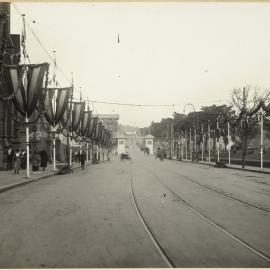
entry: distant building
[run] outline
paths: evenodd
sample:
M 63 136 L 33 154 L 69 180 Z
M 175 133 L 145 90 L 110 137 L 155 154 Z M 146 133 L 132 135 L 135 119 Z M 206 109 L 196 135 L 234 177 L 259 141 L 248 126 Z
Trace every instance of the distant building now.
M 113 135 L 115 135 L 117 132 L 118 126 L 119 114 L 98 114 L 98 118 L 102 121 L 105 126 L 106 129 Z

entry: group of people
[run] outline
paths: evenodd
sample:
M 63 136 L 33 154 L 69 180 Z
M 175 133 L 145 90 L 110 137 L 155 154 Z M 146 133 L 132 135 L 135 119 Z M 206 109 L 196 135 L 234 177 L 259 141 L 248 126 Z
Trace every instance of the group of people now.
M 156 152 L 155 158 L 159 158 L 161 160 L 159 161 L 164 161 L 165 156 L 166 156 L 165 150 L 159 147 L 158 148 Z
M 20 169 L 26 169 L 26 152 L 23 148 L 23 150 L 16 149 L 15 152 L 11 147 L 8 149 L 7 158 L 7 169 L 9 170 L 13 170 L 14 168 L 14 174 L 19 174 Z M 48 158 L 47 151 L 43 150 L 39 152 L 38 149 L 34 149 L 34 150 L 31 156 L 32 164 L 32 170 L 35 172 L 39 171 L 39 167 L 43 167 L 43 172 L 47 166 Z
M 85 165 L 86 157 L 86 155 L 85 151 L 81 150 L 78 152 L 77 151 L 74 155 L 75 161 L 77 164 L 78 162 L 81 163 L 81 169 L 84 169 Z

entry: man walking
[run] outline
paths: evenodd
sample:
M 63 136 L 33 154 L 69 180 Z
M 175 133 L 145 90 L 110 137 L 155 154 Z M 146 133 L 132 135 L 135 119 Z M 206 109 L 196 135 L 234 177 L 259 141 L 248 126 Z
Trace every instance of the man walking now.
M 85 165 L 86 155 L 86 154 L 83 150 L 82 153 L 80 155 L 81 169 L 83 170 Z

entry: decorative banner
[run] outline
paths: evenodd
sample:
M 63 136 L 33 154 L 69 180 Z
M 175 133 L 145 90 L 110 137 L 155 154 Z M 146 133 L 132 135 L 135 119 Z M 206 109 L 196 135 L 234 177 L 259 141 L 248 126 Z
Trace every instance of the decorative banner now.
M 61 119 L 60 120 L 61 132 L 66 138 L 67 136 L 68 129 L 70 129 L 69 132 L 71 129 L 71 121 L 70 117 L 71 113 L 70 106 L 67 106 L 69 107 L 65 110 L 63 115 Z
M 100 144 L 102 139 L 102 133 L 104 129 L 104 125 L 103 127 L 102 122 L 99 122 L 99 127 L 97 139 L 97 143 Z
M 67 88 L 50 88 L 46 90 L 44 105 L 46 109 L 44 113 L 44 115 L 47 121 L 54 127 L 65 117 L 67 118 L 67 113 L 64 117 L 64 113 L 67 112 L 68 101 L 70 93 L 72 89 L 71 87 Z M 54 100 L 55 97 L 55 101 Z
M 82 121 L 81 130 L 81 135 L 85 137 L 86 137 L 87 133 L 88 133 L 88 129 L 90 128 L 91 115 L 91 111 L 85 111 L 84 114 L 83 123 Z
M 86 137 L 89 139 L 91 139 L 93 134 L 94 126 L 94 122 L 96 118 L 90 117 L 89 128 L 88 128 Z
M 37 104 L 41 97 L 43 89 L 43 81 L 45 74 L 48 75 L 48 71 L 49 65 L 48 63 L 43 63 L 41 64 L 33 64 L 22 66 L 24 65 L 9 66 L 5 66 L 4 70 L 5 80 L 7 84 L 7 88 L 9 89 L 10 93 L 16 93 L 13 99 L 13 102 L 16 108 L 21 114 L 25 116 L 27 114 L 28 119 L 36 108 Z M 24 86 L 21 80 L 25 80 L 22 75 L 24 67 L 26 68 L 26 82 Z M 47 87 L 47 77 L 46 79 L 45 88 Z
M 95 141 L 97 137 L 99 126 L 98 119 L 99 118 L 95 117 L 93 125 L 93 130 L 92 134 L 91 139 Z
M 78 128 L 83 120 L 84 114 L 85 102 L 73 102 L 72 119 L 72 131 L 77 131 Z
M 94 139 L 96 142 L 97 143 L 98 143 L 98 139 L 101 128 L 102 123 L 101 122 L 97 122 L 94 135 Z

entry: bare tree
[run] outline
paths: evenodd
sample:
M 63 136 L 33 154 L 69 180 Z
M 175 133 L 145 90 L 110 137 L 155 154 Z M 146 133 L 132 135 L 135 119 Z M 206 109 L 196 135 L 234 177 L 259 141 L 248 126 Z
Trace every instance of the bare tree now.
M 257 87 L 246 86 L 246 87 L 241 88 L 233 90 L 231 98 L 232 98 L 232 105 L 238 112 L 242 112 L 241 126 L 242 134 L 242 140 L 241 138 L 242 146 L 242 166 L 244 169 L 245 165 L 245 160 L 247 148 L 247 144 L 248 122 L 248 113 L 252 112 L 258 105 L 261 101 L 268 102 L 269 100 L 270 95 L 270 91 L 268 90 L 262 91 Z
M 270 96 L 270 92 L 268 89 L 263 91 L 258 87 L 257 86 L 253 87 L 249 85 L 242 88 L 233 89 L 231 96 L 232 102 L 232 106 L 238 111 L 251 111 L 258 105 L 260 101 L 265 101 L 269 102 Z

